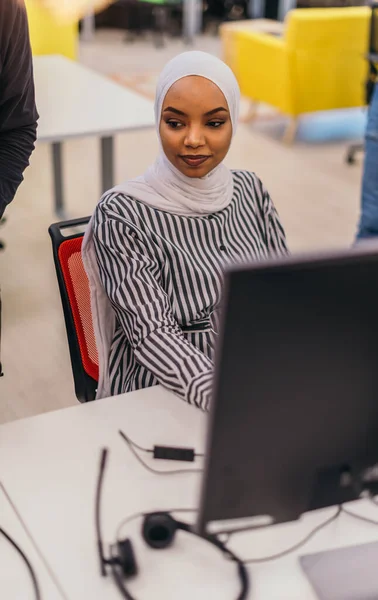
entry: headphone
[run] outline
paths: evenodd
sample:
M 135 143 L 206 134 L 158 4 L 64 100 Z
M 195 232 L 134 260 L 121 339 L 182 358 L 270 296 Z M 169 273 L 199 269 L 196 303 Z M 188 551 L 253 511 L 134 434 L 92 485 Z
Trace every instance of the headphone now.
M 238 576 L 240 583 L 240 592 L 235 600 L 246 600 L 249 589 L 249 580 L 245 565 L 216 535 L 210 534 L 198 535 L 189 524 L 175 519 L 169 512 L 150 512 L 136 515 L 128 519 L 127 522 L 139 517 L 143 517 L 142 536 L 145 543 L 151 548 L 158 550 L 170 547 L 174 542 L 176 532 L 180 530 L 204 539 L 219 549 L 226 558 L 236 563 Z M 106 558 L 104 554 L 100 523 L 100 510 L 102 485 L 108 451 L 104 448 L 102 452 L 96 492 L 96 520 L 97 542 L 101 575 L 107 576 L 107 567 L 110 567 L 113 578 L 122 596 L 127 600 L 136 600 L 127 587 L 127 581 L 138 574 L 138 566 L 131 539 L 127 538 L 117 540 L 116 544 L 112 548 L 110 558 Z

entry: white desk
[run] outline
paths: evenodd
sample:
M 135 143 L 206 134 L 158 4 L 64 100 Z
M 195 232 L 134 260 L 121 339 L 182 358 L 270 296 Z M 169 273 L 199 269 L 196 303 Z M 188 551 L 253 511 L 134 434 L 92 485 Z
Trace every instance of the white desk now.
M 102 518 L 104 541 L 113 542 L 117 526 L 123 518 L 139 511 L 197 506 L 200 475 L 190 474 L 164 477 L 151 474 L 138 464 L 125 443 L 117 434 L 119 428 L 144 447 L 158 444 L 194 446 L 199 453 L 203 450 L 206 425 L 206 416 L 160 388 L 151 389 L 104 400 L 0 426 L 0 475 L 32 533 L 65 589 L 69 599 L 116 600 L 120 598 L 110 578 L 100 579 L 95 542 L 94 515 L 94 497 L 100 450 L 102 446 L 110 447 L 109 466 L 105 477 Z M 138 533 L 140 522 L 132 524 L 127 532 L 133 539 L 141 573 L 129 586 L 136 598 L 160 600 L 164 598 L 229 600 L 235 598 L 238 584 L 234 565 L 226 562 L 215 549 L 190 536 L 179 533 L 173 548 L 162 552 L 147 549 Z M 248 567 L 252 580 L 250 600 L 315 600 L 315 596 L 297 561 L 298 555 L 330 548 L 378 540 L 378 528 L 343 515 L 320 532 L 300 551 L 273 562 Z M 285 549 L 301 539 L 336 510 L 332 508 L 306 515 L 298 522 L 242 534 L 232 538 L 232 546 L 242 558 L 259 557 Z M 378 518 L 378 508 L 367 501 L 359 501 L 350 508 L 373 518 Z M 154 461 L 154 468 L 177 468 L 177 464 L 158 464 Z
M 153 103 L 142 96 L 129 90 L 73 61 L 60 55 L 34 57 L 34 71 L 37 107 L 39 112 L 38 140 L 52 144 L 55 194 L 55 209 L 58 215 L 64 214 L 62 159 L 61 146 L 62 142 L 70 138 L 89 136 L 99 136 L 101 140 L 102 162 L 102 190 L 105 191 L 114 185 L 113 136 L 119 132 L 136 130 L 154 126 Z
M 62 595 L 50 575 L 46 566 L 33 545 L 7 498 L 0 486 L 0 525 L 5 531 L 19 546 L 29 560 L 36 575 L 42 599 L 65 600 L 64 589 Z M 34 599 L 32 581 L 25 563 L 9 542 L 0 534 L 0 597 L 7 600 Z

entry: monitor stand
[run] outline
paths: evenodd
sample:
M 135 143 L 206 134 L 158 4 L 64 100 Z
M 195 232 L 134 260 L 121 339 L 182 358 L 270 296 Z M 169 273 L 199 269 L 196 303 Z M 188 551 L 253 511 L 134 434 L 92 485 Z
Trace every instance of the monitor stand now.
M 324 508 L 334 505 L 336 506 L 356 500 L 367 494 L 374 495 L 378 494 L 378 472 L 377 465 L 363 471 L 353 468 L 348 465 L 340 465 L 340 466 L 317 471 L 309 502 L 308 510 L 312 510 Z

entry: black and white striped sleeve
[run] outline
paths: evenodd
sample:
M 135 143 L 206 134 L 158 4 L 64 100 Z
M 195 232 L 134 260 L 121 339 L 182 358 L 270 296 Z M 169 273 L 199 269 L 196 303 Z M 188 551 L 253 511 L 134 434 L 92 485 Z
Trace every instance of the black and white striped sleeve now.
M 132 348 L 137 362 L 150 371 L 163 386 L 177 394 L 188 402 L 206 410 L 210 402 L 213 367 L 213 362 L 185 338 L 174 316 L 169 299 L 161 284 L 161 265 L 163 260 L 159 248 L 136 227 L 113 211 L 109 215 L 105 206 L 100 204 L 95 212 L 94 233 L 94 241 L 101 280 L 112 306 Z
M 270 256 L 284 256 L 289 254 L 285 233 L 279 217 L 278 213 L 268 192 L 263 187 L 263 199 L 265 218 L 265 224 L 267 239 L 267 244 Z

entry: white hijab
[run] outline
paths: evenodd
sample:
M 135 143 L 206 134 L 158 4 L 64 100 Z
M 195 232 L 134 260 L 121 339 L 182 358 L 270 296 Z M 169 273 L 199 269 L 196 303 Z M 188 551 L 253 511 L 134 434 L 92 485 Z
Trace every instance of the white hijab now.
M 233 193 L 233 182 L 232 175 L 228 168 L 222 163 L 203 178 L 191 178 L 184 175 L 169 162 L 161 147 L 161 152 L 154 164 L 141 176 L 114 187 L 111 191 L 125 194 L 155 208 L 179 215 L 192 216 L 199 216 L 219 211 L 227 207 L 231 201 Z M 240 98 L 240 90 L 234 74 L 228 66 L 216 57 L 200 51 L 190 51 L 178 55 L 167 64 L 160 75 L 157 86 L 155 101 L 155 119 L 157 132 L 160 141 L 159 131 L 162 107 L 166 94 L 175 82 L 187 76 L 201 76 L 215 83 L 225 96 L 230 113 L 233 135 L 236 131 L 238 119 Z

